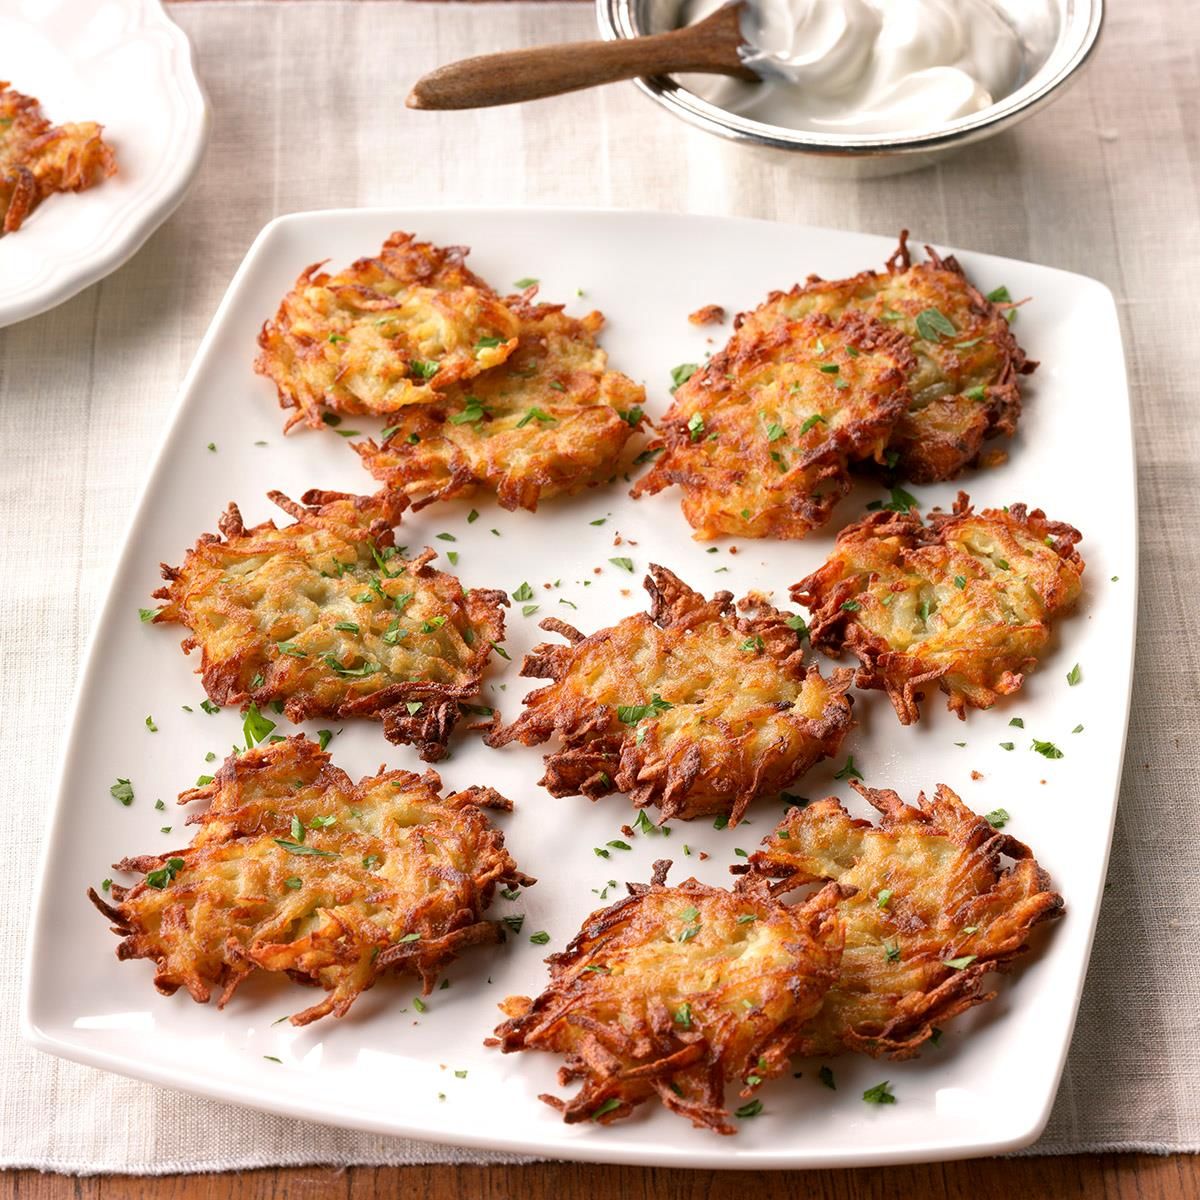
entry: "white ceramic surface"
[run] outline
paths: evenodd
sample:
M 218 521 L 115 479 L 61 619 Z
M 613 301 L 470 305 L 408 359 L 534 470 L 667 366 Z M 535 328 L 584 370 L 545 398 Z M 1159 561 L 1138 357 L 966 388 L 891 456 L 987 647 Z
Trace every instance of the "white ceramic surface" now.
M 51 196 L 34 211 L 16 233 L 0 237 L 0 327 L 28 318 L 63 302 L 124 264 L 181 201 L 201 159 L 207 135 L 208 114 L 186 36 L 165 14 L 158 0 L 17 0 L 0 6 L 0 75 L 16 89 L 40 100 L 45 115 L 55 124 L 92 120 L 100 122 L 117 158 L 118 174 L 83 192 Z
M 296 497 L 308 486 L 369 490 L 370 481 L 341 437 L 303 432 L 284 439 L 272 386 L 250 372 L 256 331 L 303 265 L 327 257 L 339 264 L 374 249 L 393 228 L 475 247 L 469 264 L 499 287 L 528 275 L 542 279 L 542 298 L 609 314 L 604 341 L 613 364 L 646 383 L 651 414 L 665 410 L 671 366 L 700 359 L 726 333 L 690 327 L 686 314 L 710 301 L 736 312 L 812 271 L 835 277 L 884 262 L 894 239 L 745 220 L 583 211 L 378 210 L 296 214 L 268 225 L 240 268 L 200 350 L 128 537 L 81 681 L 32 924 L 22 1022 L 25 1036 L 41 1049 L 106 1069 L 272 1111 L 366 1129 L 552 1157 L 713 1168 L 850 1165 L 963 1156 L 1008 1150 L 1034 1140 L 1047 1118 L 1071 1032 L 1102 891 L 1123 752 L 1134 641 L 1137 552 L 1134 471 L 1126 384 L 1115 304 L 1102 284 L 1053 269 L 970 253 L 959 256 L 978 284 L 1030 297 L 1015 326 L 1030 355 L 1041 360 L 1008 465 L 916 492 L 924 507 L 950 503 L 959 484 L 986 506 L 1026 500 L 1082 527 L 1087 564 L 1083 601 L 1020 694 L 960 724 L 932 697 L 919 727 L 901 729 L 882 693 L 858 693 L 856 727 L 844 744 L 871 784 L 895 786 L 906 798 L 943 780 L 981 813 L 1003 805 L 1067 899 L 1067 916 L 1035 938 L 1035 952 L 1000 987 L 999 999 L 951 1023 L 938 1047 L 903 1065 L 847 1056 L 833 1061 L 837 1091 L 820 1086 L 815 1061 L 763 1089 L 764 1112 L 724 1139 L 649 1107 L 615 1127 L 566 1126 L 536 1096 L 555 1087 L 551 1055 L 502 1055 L 483 1046 L 502 996 L 541 987 L 544 955 L 566 944 L 608 880 L 645 880 L 654 857 L 675 858 L 672 876 L 725 884 L 736 847 L 753 849 L 783 811 L 774 800 L 759 802 L 739 829 L 716 831 L 710 821 L 676 824 L 670 837 L 636 835 L 633 851 L 594 855 L 632 815 L 623 797 L 554 799 L 538 787 L 542 754 L 515 746 L 494 752 L 460 731 L 441 770 L 447 784 L 492 783 L 515 800 L 518 811 L 501 821 L 518 862 L 541 881 L 493 914 L 526 913 L 524 931 L 505 946 L 466 954 L 418 1014 L 411 981 L 381 983 L 343 1021 L 325 1020 L 301 1030 L 275 1020 L 311 1002 L 309 992 L 273 979 L 246 985 L 225 1011 L 155 994 L 148 962 L 117 963 L 113 937 L 83 896 L 121 856 L 187 844 L 174 797 L 242 737 L 238 713 L 203 714 L 194 665 L 179 652 L 180 630 L 139 624 L 163 561 L 175 563 L 233 497 L 251 522 L 273 512 L 263 493 L 276 486 Z M 588 631 L 645 605 L 640 580 L 649 561 L 663 562 L 702 590 L 784 589 L 823 560 L 835 533 L 883 491 L 862 486 L 841 504 L 828 530 L 802 543 L 691 541 L 674 491 L 634 504 L 620 483 L 529 513 L 506 514 L 485 499 L 434 507 L 407 520 L 399 541 L 459 552 L 458 572 L 469 585 L 534 588 L 538 614 L 510 610 L 509 663 L 494 661 L 485 695 L 511 718 L 529 686 L 516 671 L 543 615 L 561 616 Z M 331 745 L 336 761 L 353 773 L 418 763 L 410 749 L 388 745 L 375 725 L 347 723 Z M 809 797 L 839 793 L 857 813 L 865 807 L 834 776 L 843 758 L 819 767 L 791 789 Z M 863 1103 L 862 1090 L 887 1078 L 898 1102 L 884 1108 Z M 137 799 L 126 809 L 108 796 L 117 776 L 131 778 Z M 1032 737 L 1057 742 L 1065 757 L 1051 762 L 1029 749 Z M 624 555 L 636 564 L 632 575 L 608 562 Z M 1066 674 L 1078 662 L 1083 681 L 1070 688 Z M 552 935 L 545 948 L 528 942 L 541 929 Z

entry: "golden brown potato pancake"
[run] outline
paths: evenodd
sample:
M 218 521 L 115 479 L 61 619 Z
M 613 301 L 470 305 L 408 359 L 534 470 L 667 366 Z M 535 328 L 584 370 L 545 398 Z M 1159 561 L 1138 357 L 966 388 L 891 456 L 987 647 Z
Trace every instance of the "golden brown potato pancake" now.
M 507 359 L 517 346 L 518 319 L 488 285 L 464 266 L 465 247 L 442 248 L 416 241 L 411 233 L 392 233 L 377 257 L 361 259 L 332 276 L 320 270 L 320 262 L 305 269 L 260 334 L 256 370 L 275 381 L 281 407 L 296 409 L 284 428 L 302 422 L 321 429 L 323 408 L 345 414 L 389 415 L 410 404 L 434 399 L 439 391 L 457 381 L 469 379 Z
M 382 447 L 371 441 L 354 446 L 375 478 L 410 497 L 416 509 L 435 501 L 468 494 L 478 487 L 493 489 L 502 507 L 535 510 L 539 501 L 606 480 L 614 474 L 627 439 L 641 426 L 644 389 L 623 375 L 607 369 L 607 356 L 594 337 L 605 321 L 598 311 L 578 320 L 564 314 L 560 306 L 509 300 L 521 330 L 516 350 L 506 362 L 469 380 L 446 388 L 435 403 L 409 406 L 399 413 Z
M 1050 619 L 1069 609 L 1079 596 L 1084 562 L 1074 547 L 1082 535 L 1070 525 L 1048 520 L 1041 510 L 1030 511 L 1022 504 L 975 513 L 961 491 L 951 513 L 931 512 L 925 525 L 917 512 L 875 512 L 840 532 L 830 558 L 820 569 L 792 587 L 792 598 L 810 608 L 812 645 L 836 656 L 850 649 L 862 663 L 855 680 L 860 687 L 885 690 L 903 725 L 918 721 L 922 687 L 936 682 L 948 696 L 948 707 L 964 719 L 966 707 L 986 708 L 1020 688 L 1024 674 L 1034 667 L 1050 636 Z
M 762 1082 L 785 1071 L 804 1023 L 817 1012 L 838 968 L 843 938 L 836 912 L 839 889 L 830 886 L 803 905 L 789 906 L 773 900 L 766 886 L 752 887 L 735 894 L 690 880 L 677 887 L 664 886 L 667 862 L 658 862 L 650 885 L 630 884 L 630 896 L 590 915 L 566 950 L 549 958 L 551 982 L 536 999 L 514 995 L 501 1006 L 510 1018 L 496 1029 L 497 1042 L 505 1052 L 538 1049 L 568 1056 L 558 1075 L 562 1084 L 582 1079 L 581 1088 L 570 1101 L 542 1095 L 570 1123 L 592 1120 L 608 1125 L 656 1096 L 666 1108 L 690 1119 L 695 1126 L 727 1134 L 735 1132 L 724 1104 L 725 1083 L 741 1079 L 743 1097 L 752 1095 Z M 762 1106 L 752 1101 L 739 1115 L 750 1116 Z
M 167 585 L 154 594 L 165 602 L 154 621 L 184 624 L 190 631 L 183 650 L 202 649 L 200 672 L 209 700 L 221 706 L 281 702 L 289 719 L 364 717 L 382 721 L 389 741 L 415 744 L 426 761 L 440 759 L 459 714 L 459 704 L 477 693 L 492 646 L 504 638 L 504 592 L 464 588 L 456 577 L 429 566 L 436 553 L 429 548 L 410 560 L 394 542 L 394 529 L 407 502 L 399 493 L 367 497 L 310 490 L 301 505 L 274 491 L 268 496 L 296 521 L 280 529 L 270 520 L 248 530 L 233 503 L 218 523 L 223 537 L 205 533 L 178 568 L 162 566 Z
M 279 972 L 326 990 L 325 999 L 290 1018 L 299 1026 L 330 1013 L 340 1016 L 387 970 L 419 976 L 428 995 L 441 972 L 463 947 L 504 940 L 499 926 L 482 918 L 497 885 L 532 884 L 517 868 L 483 809 L 510 810 L 511 804 L 490 788 L 469 788 L 442 798 L 438 774 L 391 771 L 353 783 L 318 746 L 299 735 L 228 757 L 210 784 L 181 794 L 180 802 L 209 801 L 209 808 L 188 820 L 201 826 L 188 849 L 125 859 L 115 869 L 146 873 L 132 887 L 112 886 L 113 905 L 89 889 L 89 896 L 123 938 L 116 952 L 121 959 L 151 958 L 156 962 L 155 986 L 166 995 L 184 986 L 195 1001 L 206 1003 L 215 988 L 222 1008 L 245 978 L 256 971 Z
M 894 426 L 909 404 L 905 380 L 914 365 L 906 337 L 856 312 L 834 321 L 820 314 L 758 330 L 744 327 L 719 354 L 678 388 L 669 411 L 661 424 L 663 453 L 632 489 L 634 498 L 677 484 L 683 490 L 682 511 L 701 541 L 725 534 L 752 537 L 802 538 L 828 520 L 833 507 L 850 489 L 849 462 L 883 454 Z
M 7 82 L 0 81 L 0 213 L 3 233 L 16 232 L 28 215 L 40 202 L 53 193 L 84 190 L 115 174 L 117 168 L 112 149 L 102 139 L 102 127 L 92 121 L 54 127 L 43 114 L 38 101 L 11 88 Z
M 927 245 L 928 261 L 913 264 L 904 230 L 898 247 L 882 272 L 865 271 L 849 279 L 826 281 L 815 275 L 786 293 L 776 292 L 759 308 L 738 318 L 739 329 L 759 335 L 816 312 L 834 317 L 859 312 L 884 322 L 909 339 L 913 362 L 908 374 L 909 406 L 895 427 L 885 460 L 898 474 L 920 484 L 952 478 L 977 460 L 985 438 L 1014 434 L 1022 406 L 1017 377 L 1032 372 L 1037 364 L 1028 360 L 1012 334 L 1006 312 L 972 285 L 954 256 L 943 258 Z
M 541 628 L 561 633 L 570 644 L 541 644 L 526 657 L 520 673 L 554 680 L 525 697 L 525 710 L 513 724 L 488 734 L 489 745 L 539 745 L 558 733 L 563 747 L 546 756 L 543 784 L 554 796 L 581 794 L 593 800 L 615 791 L 627 792 L 636 807 L 658 806 L 661 821 L 725 813 L 735 825 L 755 798 L 781 790 L 821 759 L 835 754 L 852 723 L 848 671 L 836 671 L 826 680 L 815 666 L 805 666 L 800 636 L 787 615 L 764 604 L 742 600 L 743 616 L 736 615 L 729 591 L 705 600 L 664 567 L 652 565 L 644 584 L 651 597 L 651 613 L 631 616 L 588 637 L 555 618 L 542 621 Z
M 1027 949 L 1026 939 L 1034 924 L 1060 916 L 1064 903 L 1025 845 L 996 829 L 969 809 L 946 785 L 938 785 L 931 801 L 921 794 L 915 808 L 904 804 L 895 792 L 852 783 L 856 790 L 881 814 L 878 826 L 851 817 L 834 797 L 793 809 L 743 868 L 754 893 L 769 878 L 776 894 L 815 882 L 834 881 L 843 888 L 837 909 L 845 929 L 845 948 L 837 980 L 829 990 L 818 1016 L 805 1028 L 794 1052 L 805 1056 L 831 1055 L 847 1048 L 879 1057 L 910 1058 L 951 1017 L 996 995 L 982 988 L 986 973 L 1006 967 Z

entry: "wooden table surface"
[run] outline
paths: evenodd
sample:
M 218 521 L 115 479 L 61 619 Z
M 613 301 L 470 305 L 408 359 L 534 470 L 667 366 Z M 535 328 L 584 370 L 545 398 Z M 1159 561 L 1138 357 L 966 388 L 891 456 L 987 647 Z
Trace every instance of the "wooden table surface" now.
M 633 1200 L 742 1200 L 753 1190 L 774 1200 L 901 1200 L 909 1196 L 929 1200 L 1050 1200 L 1059 1196 L 1092 1200 L 1182 1200 L 1200 1196 L 1200 1155 L 1103 1154 L 972 1161 L 863 1170 L 758 1173 L 664 1170 L 575 1163 L 482 1167 L 436 1165 L 380 1168 L 276 1168 L 231 1175 L 180 1175 L 157 1177 L 104 1176 L 77 1178 L 22 1171 L 0 1172 L 0 1200 L 231 1200 L 276 1200 L 280 1197 L 361 1200 L 395 1196 L 413 1200 Z
M 969 1200 L 1178 1200 L 1200 1196 L 1200 1157 L 1106 1154 L 1102 1155 L 993 1160 L 847 1171 L 729 1173 L 631 1168 L 572 1163 L 489 1167 L 422 1166 L 403 1168 L 352 1168 L 342 1171 L 314 1168 L 261 1170 L 234 1175 L 197 1175 L 154 1178 L 107 1176 L 78 1179 L 27 1172 L 0 1174 L 0 1200 L 202 1200 L 327 1200 L 368 1200 L 392 1196 L 425 1200 L 740 1200 L 754 1192 L 774 1200 L 877 1200 L 964 1198 Z

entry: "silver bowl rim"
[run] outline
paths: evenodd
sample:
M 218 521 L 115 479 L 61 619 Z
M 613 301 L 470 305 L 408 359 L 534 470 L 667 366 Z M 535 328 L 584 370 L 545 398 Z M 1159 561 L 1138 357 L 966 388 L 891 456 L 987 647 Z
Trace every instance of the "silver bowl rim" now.
M 1087 15 L 1066 59 L 1048 73 L 1044 67 L 1017 91 L 976 114 L 960 118 L 927 132 L 898 138 L 890 135 L 835 135 L 793 130 L 741 117 L 704 100 L 665 75 L 634 79 L 634 84 L 648 96 L 693 125 L 725 138 L 781 150 L 844 158 L 861 158 L 929 153 L 940 149 L 956 148 L 980 141 L 1023 119 L 1052 100 L 1059 89 L 1073 79 L 1095 50 L 1104 22 L 1105 0 L 1074 0 Z M 639 36 L 632 22 L 632 0 L 595 0 L 598 27 L 605 41 Z

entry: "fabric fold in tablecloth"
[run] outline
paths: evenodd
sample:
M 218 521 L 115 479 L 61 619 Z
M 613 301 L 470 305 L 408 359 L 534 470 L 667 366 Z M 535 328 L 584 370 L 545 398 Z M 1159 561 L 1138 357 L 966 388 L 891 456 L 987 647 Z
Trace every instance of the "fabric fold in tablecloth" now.
M 162 1173 L 282 1165 L 497 1161 L 501 1157 L 305 1124 L 163 1090 L 39 1055 L 17 1041 L 20 959 L 55 760 L 89 622 L 99 608 L 134 499 L 188 363 L 230 277 L 259 228 L 280 212 L 333 206 L 462 203 L 633 207 L 755 216 L 893 234 L 903 222 L 929 240 L 1041 262 L 1102 278 L 1117 295 L 1126 332 L 1139 458 L 1142 553 L 1141 622 L 1129 748 L 1103 914 L 1067 1070 L 1048 1130 L 1033 1152 L 1200 1149 L 1200 962 L 1196 894 L 1200 857 L 1193 834 L 1200 657 L 1194 632 L 1199 569 L 1200 419 L 1193 291 L 1200 246 L 1198 86 L 1193 65 L 1200 9 L 1152 0 L 1110 8 L 1105 41 L 1090 72 L 1050 112 L 942 166 L 900 178 L 858 183 L 819 180 L 686 128 L 625 84 L 515 108 L 444 114 L 406 111 L 402 100 L 415 76 L 438 63 L 507 46 L 590 36 L 594 22 L 589 4 L 203 3 L 170 9 L 193 40 L 214 115 L 209 152 L 188 200 L 126 268 L 55 311 L 0 333 L 0 496 L 7 610 L 0 628 L 0 743 L 6 748 L 6 850 L 0 898 L 0 1164 L 57 1170 Z M 1064 472 L 1105 430 L 1089 428 L 1061 452 Z

